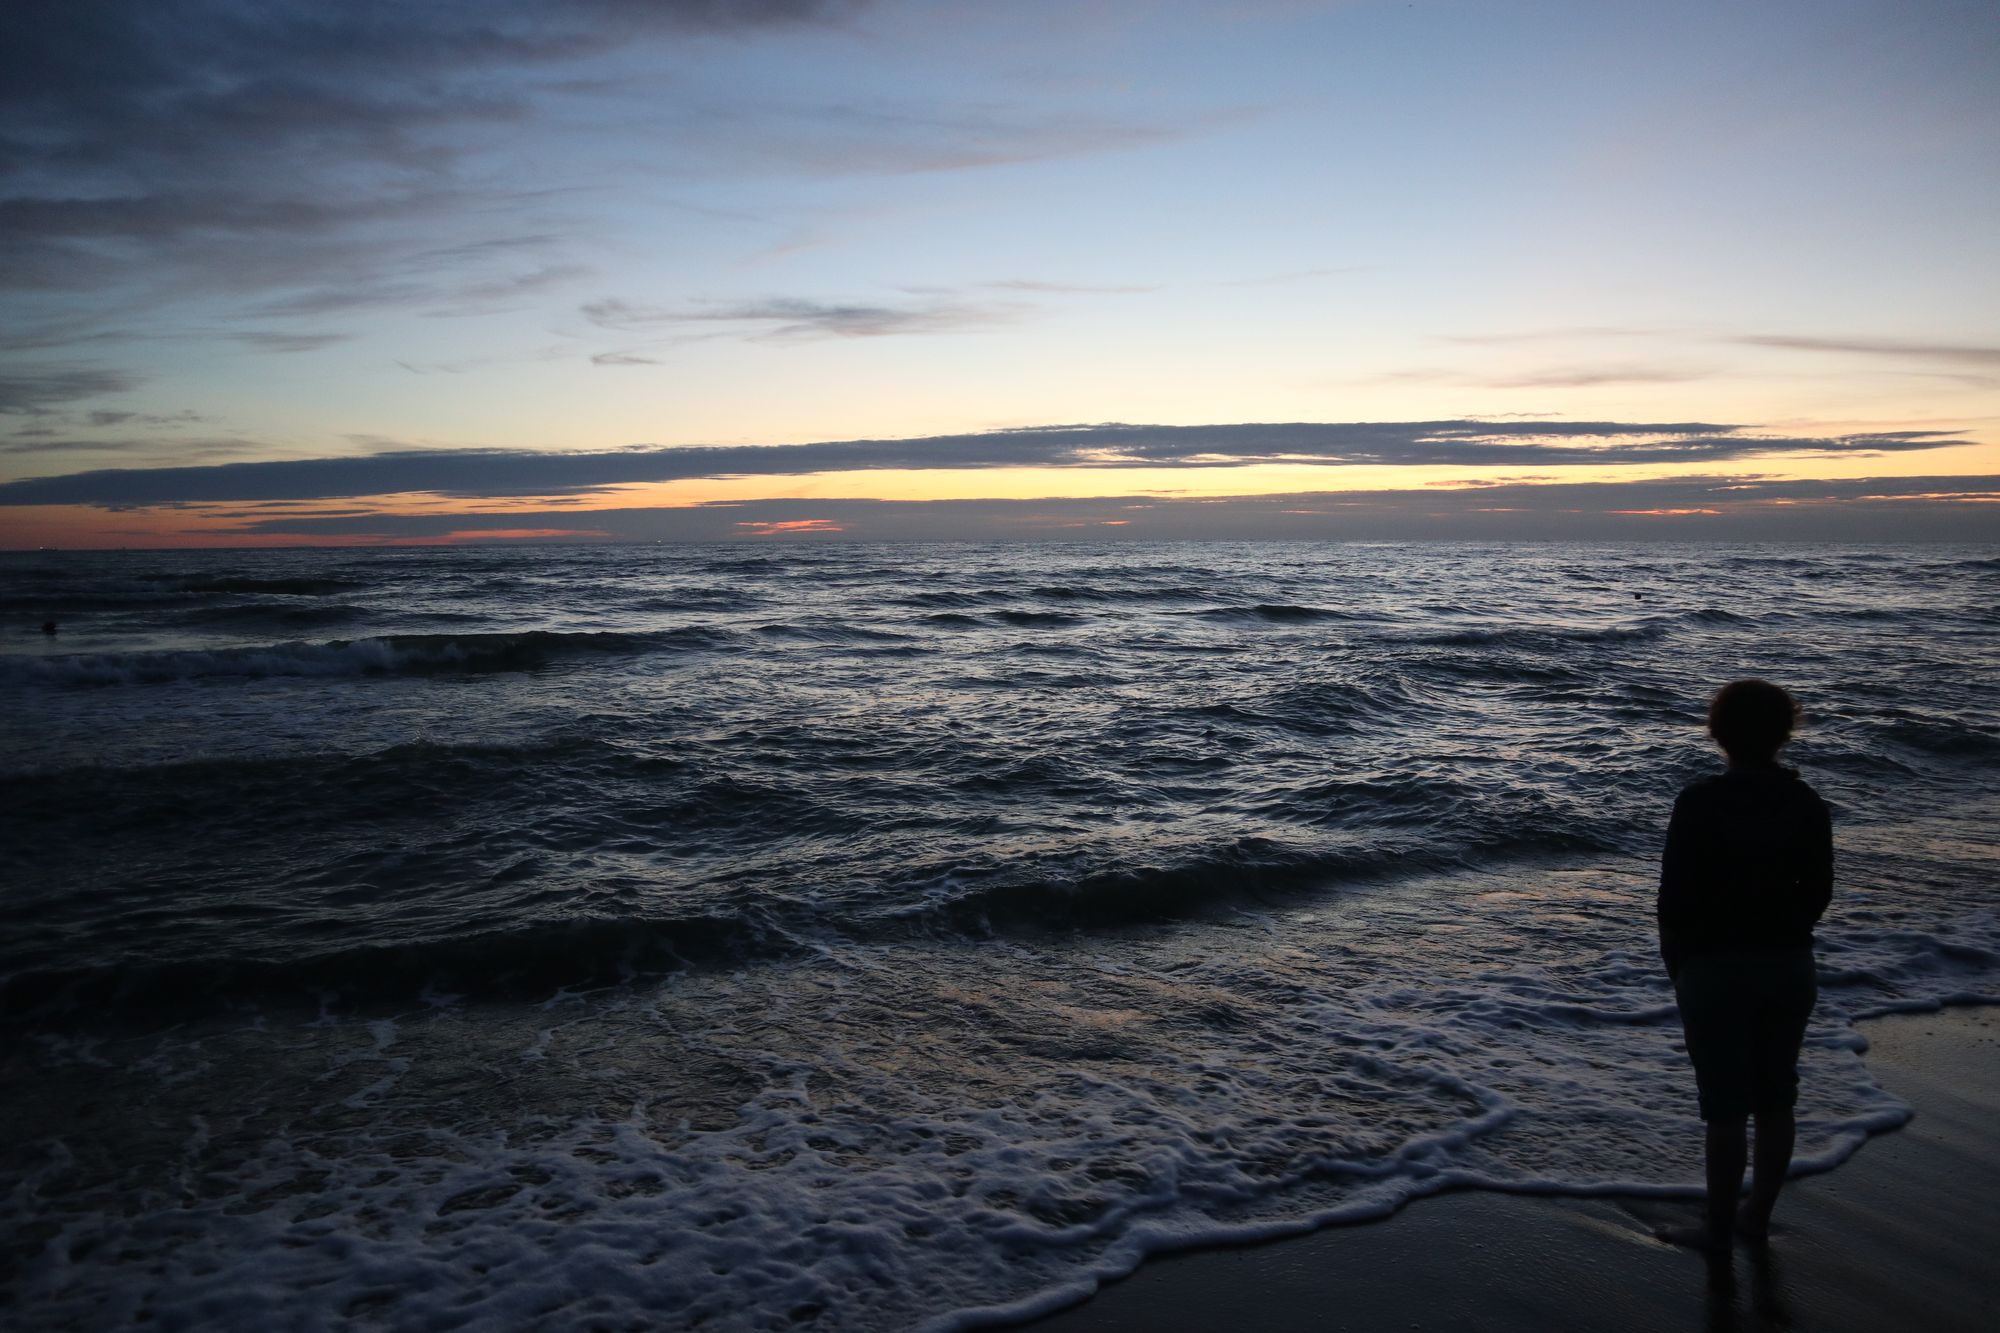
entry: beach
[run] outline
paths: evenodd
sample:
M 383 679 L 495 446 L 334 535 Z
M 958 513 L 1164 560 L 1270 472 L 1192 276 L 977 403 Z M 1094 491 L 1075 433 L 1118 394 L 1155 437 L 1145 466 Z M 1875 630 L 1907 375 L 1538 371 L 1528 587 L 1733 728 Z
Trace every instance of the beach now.
M 1846 1164 L 1788 1185 L 1768 1248 L 1740 1247 L 1726 1264 L 1656 1241 L 1649 1233 L 1656 1221 L 1686 1218 L 1687 1209 L 1630 1197 L 1552 1198 L 1469 1190 L 1417 1201 L 1385 1221 L 1333 1228 L 1277 1243 L 1162 1257 L 1079 1306 L 1027 1325 L 1038 1333 L 1132 1333 L 1235 1328 L 1265 1330 L 1481 1329 L 1485 1330 L 1614 1329 L 1639 1331 L 1791 1329 L 1862 1333 L 1891 1330 L 1990 1330 L 2000 1289 L 2000 1010 L 1982 1005 L 1865 1020 L 1868 1068 L 1915 1113 L 1906 1127 L 1874 1136 Z

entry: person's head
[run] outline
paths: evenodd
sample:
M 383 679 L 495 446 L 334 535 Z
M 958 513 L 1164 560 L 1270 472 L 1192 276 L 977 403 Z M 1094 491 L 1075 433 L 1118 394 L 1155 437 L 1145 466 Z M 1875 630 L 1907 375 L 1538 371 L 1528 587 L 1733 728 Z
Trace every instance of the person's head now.
M 1797 704 L 1785 689 L 1758 678 L 1733 681 L 1719 689 L 1710 700 L 1707 715 L 1707 730 L 1733 763 L 1769 763 L 1790 737 L 1800 714 Z

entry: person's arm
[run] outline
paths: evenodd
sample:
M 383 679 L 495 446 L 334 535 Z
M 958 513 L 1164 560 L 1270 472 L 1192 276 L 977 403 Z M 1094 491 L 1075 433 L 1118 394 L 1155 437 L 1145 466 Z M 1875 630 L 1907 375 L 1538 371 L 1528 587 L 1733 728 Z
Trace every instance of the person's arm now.
M 1833 849 L 1830 813 L 1823 800 L 1815 798 L 1811 806 L 1811 830 L 1807 838 L 1806 856 L 1800 879 L 1801 905 L 1807 915 L 1807 925 L 1817 922 L 1830 904 L 1833 878 Z
M 1684 792 L 1676 801 L 1670 820 L 1661 865 L 1661 875 L 1656 907 L 1662 960 L 1671 979 L 1675 978 L 1685 954 L 1684 927 L 1692 905 L 1694 862 L 1691 820 Z

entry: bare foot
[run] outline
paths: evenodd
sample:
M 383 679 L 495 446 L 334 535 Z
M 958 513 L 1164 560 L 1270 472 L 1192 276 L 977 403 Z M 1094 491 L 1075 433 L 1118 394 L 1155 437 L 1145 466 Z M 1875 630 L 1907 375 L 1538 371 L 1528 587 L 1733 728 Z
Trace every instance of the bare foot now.
M 1656 1228 L 1654 1233 L 1657 1238 L 1670 1243 L 1700 1250 L 1709 1253 L 1726 1253 L 1731 1247 L 1731 1236 L 1727 1233 L 1720 1233 L 1705 1223 Z

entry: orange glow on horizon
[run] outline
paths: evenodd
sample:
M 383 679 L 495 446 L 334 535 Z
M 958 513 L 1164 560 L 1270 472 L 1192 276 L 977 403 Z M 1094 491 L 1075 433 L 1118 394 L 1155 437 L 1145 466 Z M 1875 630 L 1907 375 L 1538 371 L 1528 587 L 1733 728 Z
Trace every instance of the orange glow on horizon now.
M 164 548 L 376 545 L 608 537 L 618 526 L 592 516 L 605 510 L 668 510 L 777 501 L 1046 501 L 1129 498 L 1131 509 L 1157 503 L 1220 502 L 1239 497 L 1282 496 L 1311 501 L 1287 513 L 1303 514 L 1382 506 L 1370 492 L 1469 491 L 1500 486 L 1525 490 L 1546 485 L 1733 477 L 1744 483 L 1990 474 L 2000 469 L 1994 445 L 1972 443 L 1931 450 L 1834 458 L 1798 455 L 1650 464 L 1544 463 L 1526 472 L 1520 463 L 1502 466 L 1261 463 L 1219 467 L 1069 467 L 873 470 L 786 475 L 764 474 L 614 485 L 565 494 L 467 499 L 435 492 L 252 501 L 189 502 L 151 507 L 25 506 L 0 509 L 0 548 Z M 340 534 L 336 520 L 427 517 L 446 535 Z M 841 532 L 833 519 L 738 523 L 745 536 Z M 329 520 L 326 532 L 257 532 L 261 520 Z M 485 530 L 453 522 L 519 514 L 520 525 Z M 1612 510 L 1628 516 L 1671 517 L 1674 510 Z M 1047 518 L 1022 515 L 1024 528 L 1060 525 Z M 1942 494 L 1880 499 L 1992 499 Z M 1777 505 L 1798 502 L 1773 496 L 1755 503 Z M 1122 526 L 1124 521 L 1092 520 L 1093 525 Z
M 828 519 L 801 519 L 797 520 L 756 521 L 738 521 L 734 526 L 748 530 L 754 536 L 775 536 L 791 534 L 820 533 L 840 533 L 846 530 L 841 524 Z

